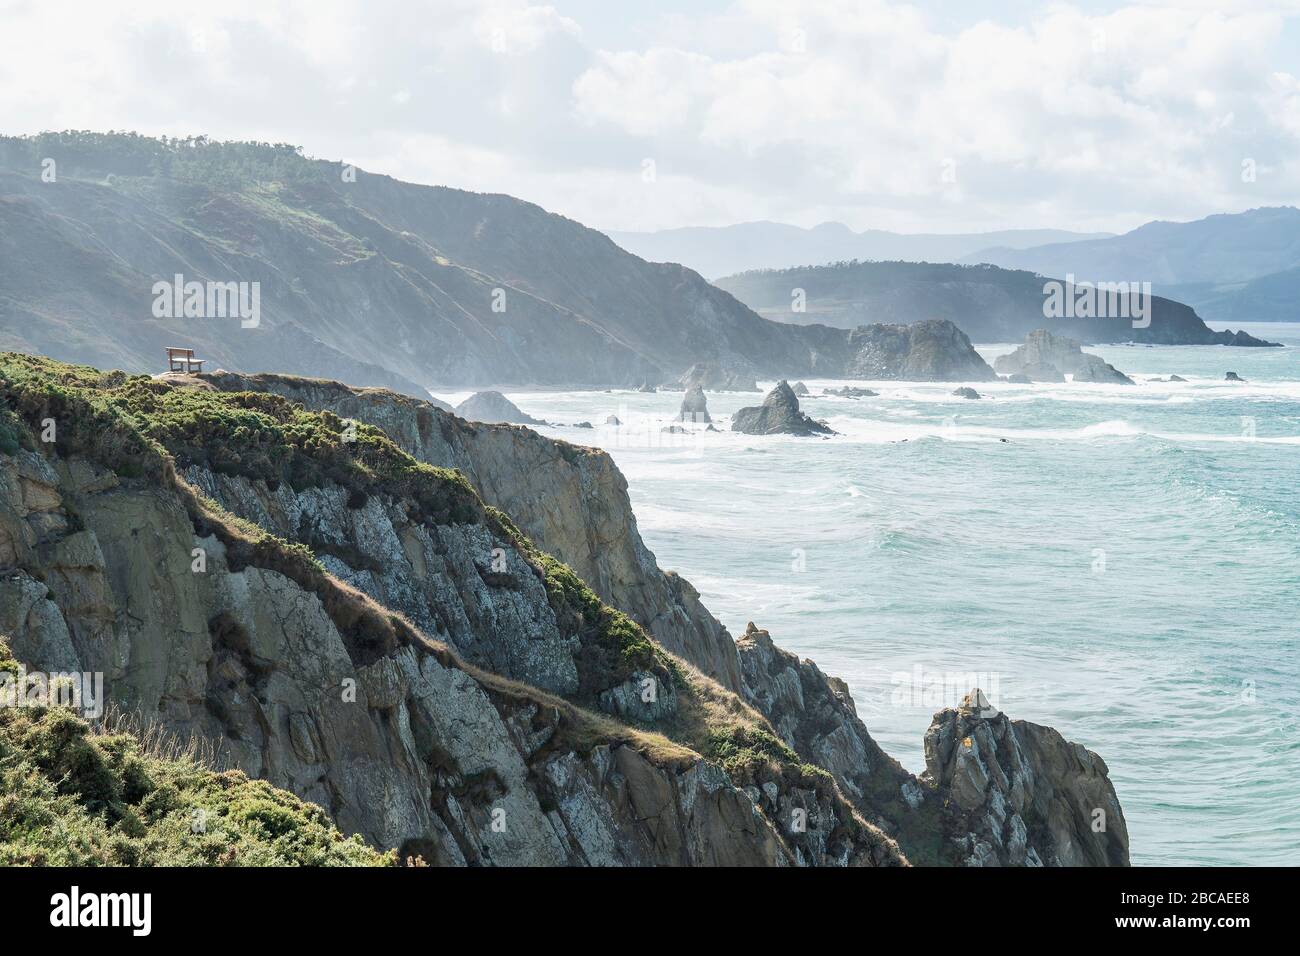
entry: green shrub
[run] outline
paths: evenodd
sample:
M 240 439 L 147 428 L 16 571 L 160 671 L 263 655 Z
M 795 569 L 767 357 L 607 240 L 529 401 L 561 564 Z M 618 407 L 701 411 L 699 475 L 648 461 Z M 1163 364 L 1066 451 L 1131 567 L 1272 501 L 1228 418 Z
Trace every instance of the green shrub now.
M 0 865 L 84 866 L 89 865 L 266 865 L 374 866 L 395 864 L 395 853 L 379 854 L 357 837 L 344 838 L 320 807 L 238 772 L 216 773 L 192 761 L 163 759 L 143 752 L 138 739 L 129 734 L 99 734 L 70 710 L 55 708 L 0 708 Z M 0 663 L 13 660 L 0 640 Z

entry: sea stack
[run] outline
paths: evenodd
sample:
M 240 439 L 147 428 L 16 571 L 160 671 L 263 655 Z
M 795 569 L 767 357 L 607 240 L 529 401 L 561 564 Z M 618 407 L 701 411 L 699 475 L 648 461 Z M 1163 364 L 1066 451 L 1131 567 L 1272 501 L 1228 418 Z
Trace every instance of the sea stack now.
M 534 425 L 541 425 L 546 423 L 534 418 L 523 412 L 501 393 L 496 391 L 476 392 L 456 407 L 455 414 L 468 420 L 484 423 L 504 423 Z
M 707 409 L 707 402 L 703 389 L 698 385 L 690 388 L 685 395 L 676 421 L 707 424 L 712 421 Z
M 1034 382 L 1062 383 L 1066 381 L 1065 374 L 1071 374 L 1074 382 L 1134 384 L 1130 378 L 1097 356 L 1082 352 L 1079 342 L 1040 328 L 1028 334 L 1024 344 L 1011 353 L 995 359 L 994 368 L 999 374 L 1024 375 Z
M 781 380 L 766 397 L 762 405 L 743 408 L 736 412 L 732 421 L 732 431 L 753 435 L 786 434 L 804 436 L 836 434 L 829 427 L 811 418 L 800 410 L 798 399 L 786 381 Z

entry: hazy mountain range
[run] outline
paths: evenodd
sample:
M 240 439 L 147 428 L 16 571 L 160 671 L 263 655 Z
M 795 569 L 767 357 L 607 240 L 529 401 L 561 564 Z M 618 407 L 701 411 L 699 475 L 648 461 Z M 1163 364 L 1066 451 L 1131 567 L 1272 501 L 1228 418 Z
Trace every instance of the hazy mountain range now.
M 1045 281 L 1042 275 L 988 265 L 896 262 L 848 262 L 821 266 L 749 272 L 716 280 L 716 284 L 768 318 L 789 322 L 821 323 L 849 329 L 867 323 L 912 321 L 919 315 L 952 321 L 976 342 L 1018 342 L 1033 330 L 1046 328 L 1084 343 L 1113 342 L 1246 345 L 1265 344 L 1244 333 L 1212 332 L 1188 305 L 1157 296 L 1150 297 L 1148 327 L 1134 327 L 1133 317 L 1079 317 L 1075 315 L 1045 316 Z M 1062 294 L 1077 296 L 1078 290 L 1061 283 Z
M 782 223 L 762 221 L 719 227 L 689 227 L 650 232 L 610 232 L 606 233 L 622 247 L 652 262 L 677 262 L 712 278 L 758 269 L 778 269 L 848 260 L 896 260 L 938 262 L 957 262 L 988 248 L 1021 249 L 1045 244 L 1110 237 L 1111 233 L 1085 233 L 1051 229 L 1025 229 L 966 234 L 903 234 L 880 230 L 855 231 L 840 222 L 828 222 L 809 229 Z
M 1260 208 L 1237 214 L 1214 215 L 1188 223 L 1156 221 L 1115 237 L 1081 241 L 1055 242 L 1030 248 L 988 248 L 966 256 L 963 261 L 987 263 L 1059 277 L 1069 274 L 1091 281 L 1150 281 L 1157 293 L 1189 304 L 1204 318 L 1211 321 L 1300 321 L 1300 210 L 1289 206 Z

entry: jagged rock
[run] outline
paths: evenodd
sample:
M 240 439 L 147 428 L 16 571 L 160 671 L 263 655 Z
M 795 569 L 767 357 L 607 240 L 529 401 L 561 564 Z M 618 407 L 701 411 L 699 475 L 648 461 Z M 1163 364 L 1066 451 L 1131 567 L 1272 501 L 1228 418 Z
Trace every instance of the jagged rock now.
M 618 417 L 614 415 L 610 415 L 605 419 L 605 424 L 615 426 L 620 426 L 622 423 Z
M 579 421 L 581 422 L 574 423 L 573 427 L 578 428 L 587 429 L 591 429 L 594 427 L 591 422 L 587 421 Z
M 769 720 L 783 740 L 803 758 L 833 773 L 844 792 L 860 809 L 898 839 L 902 815 L 888 812 L 890 798 L 901 798 L 903 785 L 913 782 L 912 776 L 880 749 L 857 716 L 853 701 L 843 681 L 824 675 L 816 665 L 776 646 L 768 631 L 749 623 L 744 634 L 736 641 L 740 656 L 744 695 Z
M 471 421 L 486 423 L 504 423 L 534 425 L 540 425 L 546 423 L 528 415 L 522 411 L 501 393 L 494 391 L 476 392 L 458 405 L 455 410 L 456 415 Z
M 926 773 L 924 781 L 949 794 L 944 826 L 949 841 L 967 865 L 1123 866 L 1129 863 L 1128 836 L 1124 817 L 1102 758 L 1083 747 L 1064 740 L 1055 730 L 1023 721 L 1013 721 L 987 705 L 977 689 L 957 708 L 939 712 L 925 735 Z
M 655 393 L 657 390 L 655 386 L 648 382 L 644 382 L 637 390 L 638 392 L 645 393 Z
M 849 386 L 839 388 L 833 387 L 823 389 L 823 396 L 832 396 L 856 399 L 864 397 L 875 397 L 879 394 L 871 389 Z
M 977 708 L 966 708 L 967 724 L 951 725 L 952 710 L 937 714 L 926 740 L 928 775 L 918 780 L 879 748 L 858 716 L 846 684 L 774 644 L 768 632 L 750 623 L 738 642 L 745 695 L 800 757 L 828 770 L 861 813 L 897 840 L 911 862 L 920 865 L 1083 865 L 1128 865 L 1127 836 L 1122 814 L 1100 757 L 1064 740 L 1054 730 L 1021 721 L 1009 722 L 980 696 Z M 1005 793 L 991 795 L 986 773 L 948 746 L 952 734 L 961 731 L 960 744 L 981 713 L 990 732 L 1013 733 L 1032 772 L 1006 782 L 1000 771 L 990 772 Z M 1092 834 L 1093 806 L 1106 806 L 1111 839 L 1085 840 L 1067 834 Z M 998 815 L 1022 797 L 1019 822 Z M 992 826 L 999 821 L 1003 827 L 994 839 Z M 972 831 L 983 835 L 971 842 Z
M 1245 382 L 1246 380 L 1242 378 L 1239 374 L 1234 371 L 1228 371 L 1225 376 L 1225 381 L 1238 382 Z
M 799 401 L 785 380 L 779 382 L 766 397 L 762 406 L 741 408 L 733 416 L 731 430 L 753 435 L 786 434 L 803 436 L 835 434 L 829 427 L 814 420 L 799 410 Z
M 1021 372 L 1017 372 L 1006 377 L 1006 381 L 1015 384 L 1031 384 L 1033 380 L 1028 375 Z
M 672 434 L 689 434 L 689 430 L 677 425 L 672 425 L 661 428 L 661 433 Z
M 966 334 L 949 320 L 931 319 L 907 325 L 881 325 L 861 326 L 848 332 L 849 346 L 854 354 L 842 373 L 826 376 L 853 379 L 921 381 L 988 381 L 996 379 L 994 372 L 975 350 Z
M 961 387 L 953 391 L 952 395 L 956 397 L 961 397 L 970 400 L 978 400 L 982 397 L 975 389 L 968 387 Z
M 687 392 L 683 400 L 677 420 L 679 421 L 706 424 L 712 421 L 707 410 L 707 401 L 703 389 L 697 385 L 691 387 Z
M 801 381 L 796 381 L 791 387 L 795 395 L 799 397 L 805 397 L 809 395 L 809 390 L 805 383 Z
M 1187 380 L 1175 374 L 1169 377 L 1168 381 L 1172 383 L 1179 382 L 1186 382 Z
M 652 723 L 669 718 L 677 712 L 676 692 L 671 681 L 662 680 L 659 676 L 648 672 L 636 672 L 627 681 L 601 693 L 599 702 L 602 709 L 621 718 L 647 723 Z
M 1082 352 L 1080 343 L 1043 329 L 1032 331 L 1027 337 L 1024 344 L 1008 355 L 998 357 L 993 364 L 997 373 L 1026 375 L 1032 381 L 1064 383 L 1066 374 L 1071 374 L 1074 382 L 1091 382 L 1133 384 L 1132 380 L 1097 356 Z

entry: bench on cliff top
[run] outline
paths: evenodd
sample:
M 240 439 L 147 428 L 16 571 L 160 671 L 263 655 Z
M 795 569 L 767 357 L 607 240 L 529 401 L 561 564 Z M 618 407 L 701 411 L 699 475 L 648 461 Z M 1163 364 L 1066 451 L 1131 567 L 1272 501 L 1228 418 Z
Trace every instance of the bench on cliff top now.
M 178 372 L 202 372 L 203 360 L 195 358 L 194 349 L 179 347 L 166 347 L 169 367 L 169 371 Z

